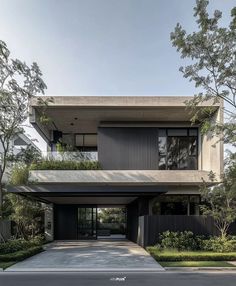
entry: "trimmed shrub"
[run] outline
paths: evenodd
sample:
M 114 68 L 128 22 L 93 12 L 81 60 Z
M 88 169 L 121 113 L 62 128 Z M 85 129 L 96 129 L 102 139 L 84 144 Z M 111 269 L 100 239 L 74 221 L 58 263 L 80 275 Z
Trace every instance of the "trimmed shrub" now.
M 147 247 L 147 251 L 153 256 L 155 260 L 160 261 L 235 261 L 236 259 L 236 252 L 225 253 L 207 252 L 200 251 L 192 252 L 184 251 L 180 252 L 174 251 L 160 251 L 158 248 L 154 247 Z
M 236 237 L 232 236 L 229 236 L 225 238 L 217 237 L 212 237 L 208 238 L 203 236 L 195 236 L 191 231 L 177 232 L 166 231 L 159 235 L 159 243 L 155 247 L 160 250 L 167 249 L 174 249 L 180 251 L 186 250 L 189 251 L 193 251 L 198 250 L 218 252 L 220 253 L 227 252 L 232 252 L 236 251 Z
M 17 252 L 5 254 L 0 255 L 0 262 L 16 261 L 20 261 L 25 259 L 38 253 L 42 252 L 43 250 L 42 246 L 36 246 L 29 248 L 29 249 L 17 251 Z
M 6 254 L 13 253 L 19 251 L 25 250 L 32 247 L 42 245 L 43 242 L 42 237 L 35 237 L 35 238 L 29 241 L 23 239 L 11 240 L 10 240 L 5 243 L 0 243 L 0 255 L 2 254 Z
M 166 231 L 161 234 L 160 233 L 158 247 L 162 249 L 176 249 L 180 251 L 183 250 L 197 250 L 201 248 L 201 245 L 200 247 L 202 237 L 198 236 L 194 236 L 194 235 L 191 231 L 177 232 Z
M 232 252 L 236 251 L 236 238 L 234 237 L 220 238 L 222 237 L 212 237 L 209 239 L 202 240 L 201 245 L 201 249 L 203 250 L 217 252 L 223 253 L 224 252 Z

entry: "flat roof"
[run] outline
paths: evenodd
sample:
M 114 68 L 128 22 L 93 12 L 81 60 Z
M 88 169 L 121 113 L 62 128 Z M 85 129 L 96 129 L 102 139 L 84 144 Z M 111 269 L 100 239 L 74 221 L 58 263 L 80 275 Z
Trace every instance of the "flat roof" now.
M 190 112 L 186 107 L 186 101 L 194 98 L 190 96 L 52 96 L 44 96 L 39 98 L 46 100 L 51 98 L 53 102 L 49 102 L 45 112 L 48 117 L 52 121 L 46 126 L 42 126 L 39 119 L 42 106 L 36 97 L 31 100 L 31 104 L 30 121 L 42 136 L 49 141 L 51 130 L 58 130 L 64 133 L 69 133 L 73 134 L 80 133 L 97 133 L 98 127 L 102 126 L 106 123 L 121 124 L 133 124 L 136 126 L 144 124 L 152 126 L 173 126 L 180 126 L 192 125 L 190 123 L 192 116 Z M 213 104 L 213 101 L 202 102 L 200 107 L 212 106 L 217 110 L 221 104 Z
M 47 105 L 50 107 L 143 107 L 141 108 L 148 107 L 182 107 L 186 106 L 185 102 L 193 98 L 193 96 L 43 96 L 40 98 L 46 99 L 50 98 L 54 100 Z M 34 107 L 40 106 L 38 102 L 37 97 L 33 97 L 31 101 L 31 106 Z M 201 106 L 212 106 L 214 102 L 211 100 L 202 103 Z M 213 105 L 218 106 L 221 105 L 217 103 Z

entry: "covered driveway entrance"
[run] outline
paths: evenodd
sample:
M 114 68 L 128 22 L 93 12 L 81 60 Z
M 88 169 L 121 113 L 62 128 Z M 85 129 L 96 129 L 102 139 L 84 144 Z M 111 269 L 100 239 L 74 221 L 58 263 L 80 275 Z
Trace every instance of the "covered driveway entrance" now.
M 125 238 L 126 232 L 126 206 L 122 205 L 107 205 L 103 206 L 99 205 L 73 205 L 63 205 L 58 204 L 54 206 L 54 240 L 88 240 L 100 238 L 115 238 L 119 237 Z
M 160 271 L 164 270 L 145 250 L 136 244 L 127 240 L 108 241 L 98 240 L 97 241 L 91 240 L 85 241 L 56 241 L 46 246 L 46 250 L 42 253 L 36 255 L 23 261 L 18 263 L 7 269 L 7 271 Z

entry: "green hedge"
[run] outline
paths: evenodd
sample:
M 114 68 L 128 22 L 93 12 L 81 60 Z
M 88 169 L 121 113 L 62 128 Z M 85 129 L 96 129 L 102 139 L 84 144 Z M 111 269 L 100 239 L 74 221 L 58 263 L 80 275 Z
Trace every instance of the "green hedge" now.
M 0 243 L 0 255 L 3 254 L 13 253 L 18 251 L 25 250 L 32 247 L 42 245 L 44 241 L 43 237 L 37 236 L 35 238 L 28 241 L 23 239 L 20 239 L 10 240 L 5 243 Z
M 199 251 L 191 252 L 185 251 L 181 252 L 161 251 L 155 247 L 147 247 L 147 251 L 153 256 L 155 260 L 160 261 L 235 261 L 236 259 L 236 252 L 225 253 L 207 252 Z
M 43 251 L 43 250 L 42 246 L 35 246 L 28 249 L 19 251 L 13 253 L 5 254 L 0 255 L 0 262 L 18 261 L 19 261 L 23 260 L 27 258 Z
M 80 161 L 82 162 L 74 161 L 64 161 L 47 160 L 43 160 L 43 161 L 31 164 L 30 169 L 31 170 L 101 170 L 101 167 L 98 161 Z

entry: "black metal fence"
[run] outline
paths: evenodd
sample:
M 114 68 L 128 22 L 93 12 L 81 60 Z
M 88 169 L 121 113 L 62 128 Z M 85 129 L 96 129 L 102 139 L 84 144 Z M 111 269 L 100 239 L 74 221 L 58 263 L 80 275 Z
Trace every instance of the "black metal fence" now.
M 219 233 L 215 226 L 214 221 L 212 217 L 197 216 L 175 215 L 177 216 L 171 215 L 154 215 L 150 216 L 147 215 L 139 217 L 139 221 L 137 241 L 138 244 L 144 247 L 149 245 L 153 245 L 157 243 L 158 238 L 159 234 L 167 230 L 172 231 L 192 231 L 196 235 L 203 235 L 207 236 L 212 235 L 218 235 Z M 230 228 L 229 232 L 232 234 L 236 234 L 236 223 L 233 223 Z

